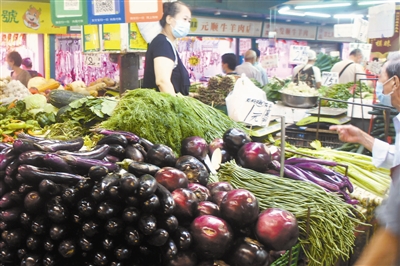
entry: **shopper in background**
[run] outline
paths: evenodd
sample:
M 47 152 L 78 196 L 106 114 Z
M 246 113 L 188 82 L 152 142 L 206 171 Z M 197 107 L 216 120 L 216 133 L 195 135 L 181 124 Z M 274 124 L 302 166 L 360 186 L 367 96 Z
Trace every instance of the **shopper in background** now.
M 363 57 L 362 51 L 359 49 L 353 49 L 355 50 L 351 51 L 349 55 L 349 59 L 345 60 L 343 60 L 337 63 L 332 67 L 331 72 L 335 72 L 339 73 L 339 83 L 343 84 L 356 81 L 355 80 L 356 78 L 357 82 L 360 78 L 365 78 L 365 75 L 357 75 L 356 77 L 356 73 L 360 73 L 365 74 L 365 71 L 361 64 Z
M 237 62 L 236 55 L 233 53 L 226 53 L 221 56 L 221 65 L 223 73 L 227 75 L 237 75 L 237 73 L 235 71 L 236 65 L 237 67 Z
M 180 58 L 177 51 L 175 42 L 177 38 L 181 38 L 186 36 L 190 30 L 191 12 L 187 5 L 179 1 L 173 2 L 163 2 L 163 15 L 160 21 L 162 28 L 162 32 L 152 40 L 146 53 L 146 57 L 143 84 L 143 88 L 156 88 L 160 91 L 172 94 L 180 93 L 188 96 L 190 83 L 189 75 Z
M 22 58 L 22 63 L 21 68 L 27 71 L 28 71 L 32 78 L 35 77 L 39 76 L 40 77 L 44 77 L 41 74 L 34 70 L 32 70 L 32 62 L 30 58 L 28 57 L 23 59 Z
M 390 189 L 388 197 L 377 210 L 376 215 L 381 227 L 377 230 L 355 265 L 360 266 L 391 265 L 400 265 L 400 114 L 393 119 L 396 135 L 395 145 L 391 145 L 378 139 L 375 139 L 367 133 L 356 127 L 350 125 L 340 126 L 331 126 L 329 130 L 337 130 L 340 140 L 346 142 L 359 143 L 372 152 L 374 165 L 381 167 L 391 168 L 392 183 Z M 377 83 L 382 89 L 384 96 L 390 98 L 390 104 L 400 112 L 400 60 L 390 60 L 382 67 L 381 74 Z M 392 121 L 386 121 L 387 124 Z
M 297 66 L 293 69 L 293 82 L 297 84 L 301 81 L 305 83 L 310 87 L 314 88 L 319 89 L 321 85 L 321 72 L 319 68 L 315 66 L 314 66 L 316 59 L 316 52 L 312 50 L 308 50 L 308 60 L 306 64 L 302 64 Z
M 239 76 L 240 75 L 244 73 L 248 78 L 252 78 L 256 80 L 263 86 L 264 84 L 262 80 L 260 71 L 254 66 L 255 63 L 257 58 L 256 53 L 256 52 L 252 50 L 248 50 L 244 55 L 244 62 L 240 65 L 238 65 L 235 69 Z
M 260 62 L 260 57 L 261 53 L 259 49 L 251 49 L 254 50 L 256 53 L 256 63 L 253 65 L 260 71 L 262 80 L 263 81 L 263 85 L 268 84 L 268 78 L 266 70 L 263 68 Z
M 31 76 L 28 71 L 25 70 L 20 67 L 22 63 L 22 59 L 21 55 L 17 52 L 13 51 L 7 54 L 7 61 L 9 70 L 12 70 L 11 74 L 11 78 L 14 80 L 18 80 L 26 87 Z

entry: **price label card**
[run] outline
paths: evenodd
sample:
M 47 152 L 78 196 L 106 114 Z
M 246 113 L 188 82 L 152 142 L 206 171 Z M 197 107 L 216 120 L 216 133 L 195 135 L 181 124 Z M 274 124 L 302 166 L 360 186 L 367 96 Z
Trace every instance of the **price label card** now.
M 290 45 L 289 58 L 289 63 L 292 64 L 303 64 L 307 63 L 308 59 L 308 54 L 309 46 L 304 46 L 292 45 L 291 47 Z
M 339 81 L 339 73 L 337 72 L 322 72 L 322 80 L 321 85 L 324 86 L 331 86 L 338 83 Z
M 278 54 L 269 54 L 271 55 L 266 55 L 261 57 L 261 64 L 263 68 L 268 69 L 277 68 L 278 66 Z
M 272 106 L 275 105 L 271 102 L 260 99 L 248 98 L 247 97 L 246 102 L 242 107 L 243 113 L 245 115 L 243 121 L 245 124 L 257 126 L 268 126 L 269 122 L 270 122 Z
M 90 66 L 97 67 L 101 67 L 102 65 L 101 54 L 97 53 L 85 53 L 85 65 Z

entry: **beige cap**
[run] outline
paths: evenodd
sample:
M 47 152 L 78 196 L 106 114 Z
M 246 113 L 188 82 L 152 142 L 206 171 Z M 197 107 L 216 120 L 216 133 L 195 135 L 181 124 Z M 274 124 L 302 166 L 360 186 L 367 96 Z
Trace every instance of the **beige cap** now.
M 316 52 L 312 50 L 308 50 L 308 60 L 316 60 Z

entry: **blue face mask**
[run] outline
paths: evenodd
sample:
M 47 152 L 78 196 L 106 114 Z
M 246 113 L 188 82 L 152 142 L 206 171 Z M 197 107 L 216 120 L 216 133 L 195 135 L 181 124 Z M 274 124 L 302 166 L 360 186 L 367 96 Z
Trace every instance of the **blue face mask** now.
M 385 95 L 383 92 L 384 86 L 390 79 L 383 83 L 377 80 L 376 88 L 376 92 L 377 98 L 378 98 L 380 103 L 387 106 L 392 106 L 391 101 L 391 93 Z
M 12 66 L 11 68 L 10 64 L 7 64 L 7 68 L 8 70 L 12 70 Z
M 182 38 L 188 35 L 188 34 L 190 30 L 190 23 L 180 20 L 176 20 L 176 24 L 175 27 L 172 28 L 172 33 L 175 38 Z

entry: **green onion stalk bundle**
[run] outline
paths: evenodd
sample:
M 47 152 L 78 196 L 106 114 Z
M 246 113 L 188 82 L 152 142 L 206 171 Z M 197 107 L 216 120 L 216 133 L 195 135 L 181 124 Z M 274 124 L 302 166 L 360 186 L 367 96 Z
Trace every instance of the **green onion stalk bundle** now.
M 354 247 L 356 226 L 363 224 L 354 214 L 359 214 L 353 206 L 346 203 L 337 195 L 327 192 L 320 187 L 310 182 L 306 182 L 289 179 L 261 173 L 238 166 L 233 160 L 222 165 L 218 172 L 219 181 L 227 181 L 231 183 L 234 188 L 244 188 L 250 191 L 257 197 L 261 209 L 274 208 L 280 208 L 292 212 L 297 218 L 300 231 L 299 241 L 309 261 L 309 266 L 322 265 L 335 265 L 339 258 L 347 260 Z M 309 222 L 307 227 L 307 219 Z
M 113 130 L 120 130 L 132 132 L 154 143 L 164 144 L 170 147 L 178 154 L 180 153 L 181 141 L 185 138 L 191 136 L 199 136 L 210 142 L 216 138 L 221 138 L 226 130 L 230 128 L 237 128 L 245 130 L 244 125 L 233 121 L 222 112 L 193 98 L 180 95 L 174 96 L 149 89 L 137 89 L 135 90 L 127 91 L 121 98 L 118 104 L 110 118 L 99 125 L 102 128 Z

